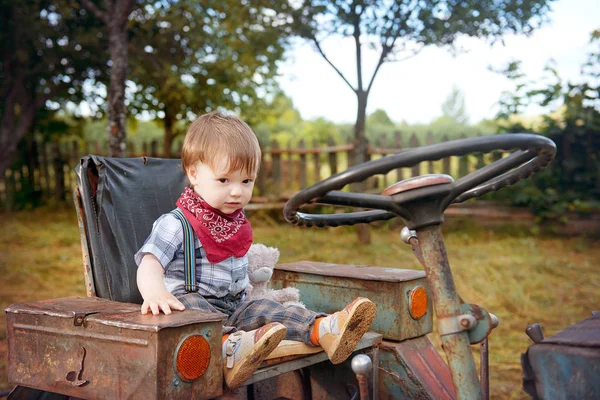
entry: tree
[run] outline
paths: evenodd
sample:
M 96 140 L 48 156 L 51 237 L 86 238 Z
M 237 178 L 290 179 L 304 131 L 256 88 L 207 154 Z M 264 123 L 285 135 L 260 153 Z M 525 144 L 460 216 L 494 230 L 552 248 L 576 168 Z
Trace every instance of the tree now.
M 58 1 L 33 0 L 21 2 L 0 1 L 0 119 L 0 179 L 4 176 L 5 171 L 12 163 L 18 144 L 28 133 L 33 131 L 37 117 L 45 110 L 51 111 L 69 102 L 81 102 L 85 96 L 84 83 L 102 80 L 104 76 L 104 61 L 98 55 L 98 47 L 104 44 L 103 38 L 96 36 L 98 26 L 93 17 L 81 12 L 77 2 L 69 1 Z
M 393 137 L 396 128 L 395 124 L 383 109 L 377 109 L 367 117 L 366 124 L 366 135 L 368 140 L 372 142 L 378 141 L 384 139 L 388 142 L 392 136 Z
M 135 17 L 131 50 L 131 78 L 138 88 L 131 106 L 134 112 L 146 111 L 161 118 L 165 127 L 164 146 L 166 152 L 170 151 L 173 138 L 183 130 L 173 130 L 178 121 L 185 120 L 196 114 L 219 108 L 234 110 L 245 116 L 250 123 L 260 120 L 260 97 L 274 86 L 273 79 L 277 72 L 277 64 L 283 53 L 283 46 L 286 36 L 274 21 L 277 16 L 268 5 L 268 1 L 254 0 L 246 5 L 236 1 L 213 0 L 200 3 L 193 1 L 179 1 L 172 4 L 156 4 L 153 8 L 148 7 Z
M 381 109 L 377 109 L 372 113 L 368 116 L 367 123 L 370 124 L 378 124 L 388 126 L 394 126 L 394 123 L 385 111 Z
M 427 45 L 451 46 L 459 36 L 479 37 L 491 40 L 498 40 L 506 33 L 530 33 L 544 21 L 543 17 L 549 9 L 550 0 L 505 0 L 501 1 L 451 0 L 442 1 L 434 0 L 415 1 L 399 0 L 382 1 L 364 0 L 302 0 L 292 7 L 290 13 L 297 34 L 313 43 L 316 49 L 355 94 L 357 98 L 357 110 L 354 131 L 354 163 L 367 161 L 367 142 L 365 132 L 365 122 L 368 97 L 381 66 L 386 62 L 399 61 L 415 55 Z M 330 36 L 347 37 L 354 41 L 356 56 L 356 84 L 354 85 L 329 58 L 323 50 L 322 42 Z M 364 79 L 362 53 L 365 46 L 377 50 L 379 57 L 370 78 Z M 360 241 L 369 241 L 365 235 Z
M 265 106 L 261 108 L 262 112 L 262 119 L 252 127 L 257 135 L 259 142 L 265 144 L 274 139 L 278 140 L 282 146 L 286 146 L 291 139 L 299 136 L 304 122 L 299 112 L 294 106 L 292 100 L 279 90 L 266 102 Z
M 136 0 L 105 0 L 105 10 L 98 6 L 91 0 L 81 0 L 83 5 L 105 25 L 108 31 L 110 62 L 110 80 L 108 92 L 108 115 L 107 134 L 108 152 L 109 156 L 120 157 L 125 156 L 126 146 L 126 123 L 125 88 L 128 64 L 128 37 L 129 33 L 128 26 L 130 17 L 136 4 Z
M 520 70 L 518 61 L 511 62 L 501 72 L 515 83 L 515 92 L 503 94 L 500 104 L 499 118 L 507 121 L 505 131 L 512 132 L 521 132 L 527 129 L 520 123 L 513 123 L 508 119 L 516 112 L 523 112 L 527 105 L 534 104 L 545 107 L 551 107 L 552 112 L 546 114 L 536 130 L 552 139 L 557 145 L 557 153 L 552 163 L 545 169 L 530 179 L 498 193 L 495 197 L 509 199 L 514 205 L 527 206 L 542 220 L 562 220 L 568 211 L 584 212 L 600 209 L 600 128 L 600 29 L 591 33 L 590 44 L 597 46 L 589 53 L 586 61 L 582 66 L 581 80 L 575 83 L 563 81 L 551 62 L 544 68 L 551 78 L 545 82 L 530 82 Z
M 466 113 L 464 95 L 460 89 L 456 86 L 454 86 L 450 94 L 442 104 L 442 109 L 443 117 L 446 117 L 454 121 L 459 125 L 463 125 L 468 123 L 468 117 Z

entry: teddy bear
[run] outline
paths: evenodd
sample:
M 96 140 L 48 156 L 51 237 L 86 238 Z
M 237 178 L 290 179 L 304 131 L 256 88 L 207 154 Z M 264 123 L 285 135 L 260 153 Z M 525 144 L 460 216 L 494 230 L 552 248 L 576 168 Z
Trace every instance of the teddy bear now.
M 253 243 L 247 253 L 248 259 L 248 273 L 250 282 L 246 290 L 247 299 L 250 300 L 265 298 L 278 302 L 285 306 L 290 305 L 294 305 L 306 308 L 304 304 L 299 301 L 299 291 L 297 288 L 287 287 L 277 290 L 267 288 L 267 284 L 271 277 L 275 266 L 279 259 L 280 253 L 278 249 L 273 247 L 268 247 L 263 244 L 257 243 Z

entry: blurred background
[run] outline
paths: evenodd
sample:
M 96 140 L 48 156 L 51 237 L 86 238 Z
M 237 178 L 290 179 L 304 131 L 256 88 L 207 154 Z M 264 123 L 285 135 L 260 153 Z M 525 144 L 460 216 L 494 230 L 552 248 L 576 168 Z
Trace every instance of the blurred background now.
M 414 147 L 466 137 L 528 131 L 548 136 L 558 145 L 557 157 L 549 167 L 526 181 L 447 211 L 446 233 L 450 259 L 463 299 L 480 304 L 499 316 L 502 323 L 491 339 L 491 385 L 494 398 L 522 398 L 519 354 L 530 344 L 523 331 L 530 322 L 540 322 L 550 335 L 600 309 L 600 252 L 597 247 L 600 228 L 600 3 L 592 0 L 527 0 L 439 2 L 391 1 L 199 1 L 0 0 L 0 278 L 2 307 L 20 301 L 84 294 L 77 222 L 71 199 L 76 184 L 75 167 L 82 155 L 178 157 L 187 126 L 198 115 L 216 109 L 240 115 L 254 128 L 263 148 L 263 163 L 249 210 L 256 241 L 281 248 L 282 263 L 303 259 L 421 269 L 399 240 L 399 223 L 380 224 L 369 229 L 337 228 L 315 232 L 289 226 L 281 218 L 282 205 L 298 190 L 358 163 Z M 449 158 L 391 172 L 365 182 L 361 190 L 377 192 L 401 179 L 427 173 L 446 173 L 458 178 L 503 156 L 502 152 Z M 6 389 L 6 329 L 3 320 L 0 329 L 0 389 Z

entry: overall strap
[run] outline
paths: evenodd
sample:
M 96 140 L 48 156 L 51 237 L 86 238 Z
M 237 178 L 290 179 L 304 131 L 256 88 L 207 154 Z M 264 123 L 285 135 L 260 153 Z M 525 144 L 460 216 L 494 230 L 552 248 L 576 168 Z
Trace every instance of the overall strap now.
M 181 210 L 177 208 L 170 212 L 175 215 L 180 221 L 183 227 L 184 241 L 183 239 L 184 255 L 185 281 L 185 290 L 188 292 L 198 292 L 198 287 L 196 284 L 195 245 L 195 238 L 193 229 Z

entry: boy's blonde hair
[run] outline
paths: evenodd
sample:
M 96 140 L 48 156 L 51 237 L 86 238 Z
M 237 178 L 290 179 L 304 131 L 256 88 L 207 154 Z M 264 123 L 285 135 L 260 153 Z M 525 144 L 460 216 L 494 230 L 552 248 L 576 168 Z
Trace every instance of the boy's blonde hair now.
M 261 155 L 260 145 L 252 129 L 242 120 L 236 116 L 224 114 L 218 111 L 213 111 L 198 118 L 190 125 L 183 144 L 181 158 L 183 170 L 187 173 L 188 169 L 199 161 L 214 169 L 218 165 L 221 158 L 228 157 L 230 171 L 241 170 L 249 174 L 257 173 L 260 165 Z

